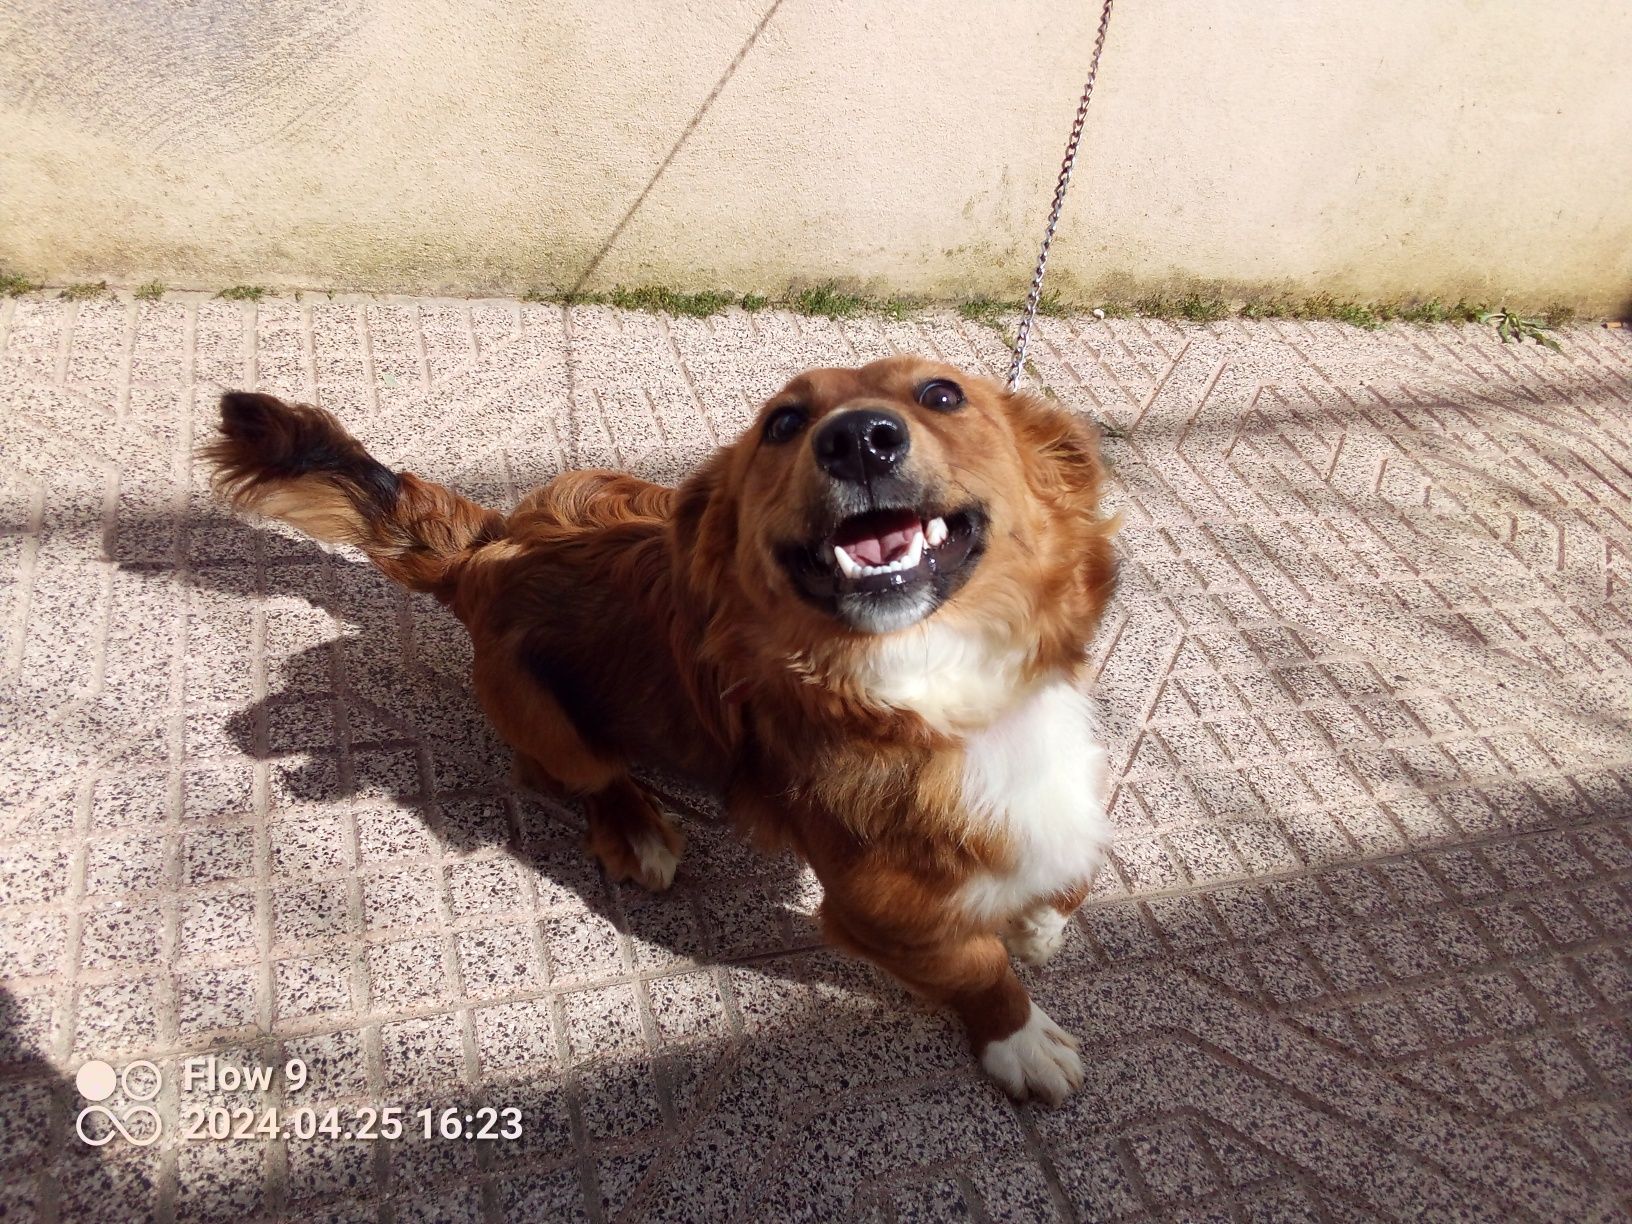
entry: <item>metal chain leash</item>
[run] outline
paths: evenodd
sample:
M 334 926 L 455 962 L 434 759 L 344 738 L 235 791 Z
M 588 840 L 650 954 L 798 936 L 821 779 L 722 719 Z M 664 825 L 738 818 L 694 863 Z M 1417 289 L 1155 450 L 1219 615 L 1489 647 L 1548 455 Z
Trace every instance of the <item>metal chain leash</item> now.
M 1077 154 L 1105 40 L 1114 0 L 1105 0 L 1092 55 L 1089 72 L 1066 148 L 1034 274 L 1017 333 L 1012 364 L 1008 375 L 1007 388 L 1011 393 L 1017 389 L 1024 368 L 1032 326 L 1038 310 L 1051 245 L 1059 220 Z

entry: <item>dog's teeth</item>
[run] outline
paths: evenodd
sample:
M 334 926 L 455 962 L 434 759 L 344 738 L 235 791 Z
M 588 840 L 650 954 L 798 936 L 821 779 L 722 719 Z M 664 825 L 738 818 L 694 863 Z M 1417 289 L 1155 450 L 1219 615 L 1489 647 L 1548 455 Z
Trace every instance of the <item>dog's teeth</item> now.
M 934 548 L 945 542 L 948 534 L 948 530 L 943 518 L 938 517 L 931 520 L 925 527 L 922 538 L 929 547 Z
M 925 549 L 925 537 L 923 532 L 918 532 L 913 538 L 905 552 L 895 560 L 877 565 L 869 565 L 858 561 L 849 555 L 842 547 L 836 545 L 830 546 L 835 562 L 844 576 L 851 579 L 862 577 L 902 572 L 915 568 L 921 563 Z

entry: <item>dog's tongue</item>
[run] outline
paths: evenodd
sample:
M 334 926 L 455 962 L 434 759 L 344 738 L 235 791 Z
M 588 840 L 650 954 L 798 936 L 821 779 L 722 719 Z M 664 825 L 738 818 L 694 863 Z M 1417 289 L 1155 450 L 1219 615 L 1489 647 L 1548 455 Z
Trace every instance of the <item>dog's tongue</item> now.
M 832 543 L 843 548 L 851 558 L 861 564 L 875 566 L 890 563 L 906 553 L 915 537 L 921 530 L 921 521 L 915 512 L 906 510 L 872 512 L 849 520 L 835 533 Z

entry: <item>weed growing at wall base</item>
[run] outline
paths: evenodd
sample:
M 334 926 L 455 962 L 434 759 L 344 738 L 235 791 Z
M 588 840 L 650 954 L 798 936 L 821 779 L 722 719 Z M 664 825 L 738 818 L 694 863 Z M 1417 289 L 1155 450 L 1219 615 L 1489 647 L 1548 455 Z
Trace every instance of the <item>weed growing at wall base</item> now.
M 1136 313 L 1149 317 L 1164 318 L 1181 318 L 1188 321 L 1201 323 L 1212 322 L 1228 317 L 1231 313 L 1229 305 L 1221 297 L 1196 293 L 1180 295 L 1155 294 L 1135 302 Z
M 1483 305 L 1460 300 L 1449 305 L 1436 299 L 1367 303 L 1323 293 L 1301 298 L 1273 296 L 1250 298 L 1237 306 L 1217 293 L 1157 293 L 1130 303 L 1110 300 L 1091 310 L 1067 305 L 1056 292 L 1043 295 L 1039 302 L 1040 315 L 1090 314 L 1098 320 L 1135 315 L 1205 324 L 1232 318 L 1341 322 L 1370 331 L 1392 321 L 1428 324 L 1483 322 L 1499 325 L 1498 317 Z M 750 312 L 776 307 L 805 315 L 839 319 L 871 314 L 902 321 L 935 304 L 907 297 L 873 298 L 841 290 L 835 281 L 792 291 L 777 299 L 754 292 L 740 296 L 723 291 L 687 293 L 656 286 L 627 289 L 620 287 L 608 293 L 553 294 L 535 290 L 524 294 L 523 300 L 567 305 L 598 304 L 691 317 L 708 317 L 734 305 Z M 1012 343 L 1003 320 L 1022 314 L 1025 303 L 981 295 L 960 301 L 955 307 L 960 317 L 990 328 Z M 1574 316 L 1567 307 L 1554 306 L 1534 320 L 1515 315 L 1508 333 L 1548 344 L 1538 333 Z
M 964 319 L 996 327 L 1001 316 L 1006 313 L 1018 313 L 1021 305 L 985 296 L 977 296 L 961 302 L 958 306 L 958 313 Z
M 1505 307 L 1480 315 L 1480 321 L 1494 326 L 1502 343 L 1517 342 L 1522 344 L 1525 338 L 1555 351 L 1561 351 L 1558 342 L 1546 333 L 1552 329 L 1544 319 L 1524 316 Z
M 866 303 L 861 296 L 841 292 L 833 281 L 825 284 L 790 293 L 783 302 L 788 308 L 803 314 L 833 318 L 844 318 L 863 313 Z
M 607 292 L 556 292 L 534 289 L 522 293 L 521 301 L 562 305 L 608 305 L 622 309 L 666 314 L 678 317 L 710 317 L 734 306 L 751 313 L 774 307 L 806 315 L 839 319 L 874 313 L 896 320 L 905 320 L 931 305 L 912 297 L 874 298 L 842 291 L 833 281 L 819 285 L 791 291 L 778 299 L 759 293 L 736 294 L 724 291 L 684 292 L 660 286 L 617 287 Z
M 1424 324 L 1451 322 L 1462 323 L 1478 321 L 1485 308 L 1481 305 L 1470 303 L 1463 299 L 1448 305 L 1436 299 L 1427 299 L 1399 307 L 1394 317 L 1401 321 Z
M 1046 292 L 1039 301 L 1038 314 L 1098 320 L 1136 316 L 1208 324 L 1232 318 L 1340 322 L 1369 330 L 1394 321 L 1420 324 L 1481 323 L 1495 327 L 1504 341 L 1528 339 L 1554 349 L 1558 342 L 1544 334 L 1576 319 L 1572 307 L 1556 303 L 1532 314 L 1460 299 L 1452 304 L 1433 298 L 1364 303 L 1325 292 L 1305 297 L 1269 294 L 1231 302 L 1216 291 L 1158 292 L 1136 300 L 1108 300 L 1095 305 L 1065 302 L 1057 291 Z M 691 318 L 712 317 L 734 306 L 750 313 L 771 308 L 835 320 L 873 314 L 901 322 L 947 304 L 908 296 L 874 297 L 848 291 L 831 281 L 773 296 L 755 292 L 740 294 L 726 290 L 682 291 L 654 285 L 585 292 L 530 289 L 521 294 L 521 301 L 569 306 L 598 305 Z M 1024 311 L 1024 302 L 978 294 L 951 305 L 963 319 L 984 325 L 1012 344 L 1008 324 Z M 262 285 L 237 285 L 223 289 L 214 296 L 227 301 L 260 302 L 270 291 Z M 0 296 L 19 296 L 46 288 L 19 275 L 0 272 Z M 110 291 L 105 281 L 62 286 L 60 296 L 70 300 L 90 300 Z M 162 281 L 151 281 L 131 291 L 138 301 L 158 301 L 169 289 Z
M 634 289 L 615 288 L 607 297 L 608 303 L 620 309 L 664 313 L 672 316 L 705 317 L 719 313 L 736 301 L 735 295 L 722 292 L 683 293 L 659 287 L 648 286 Z

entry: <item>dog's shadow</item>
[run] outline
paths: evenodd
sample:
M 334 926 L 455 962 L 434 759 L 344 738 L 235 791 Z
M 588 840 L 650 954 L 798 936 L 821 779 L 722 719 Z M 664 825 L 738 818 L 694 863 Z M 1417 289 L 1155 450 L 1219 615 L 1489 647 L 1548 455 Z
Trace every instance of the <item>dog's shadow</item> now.
M 573 897 L 629 937 L 636 969 L 751 960 L 775 972 L 777 954 L 802 951 L 822 943 L 814 914 L 821 895 L 812 874 L 790 855 L 766 855 L 740 840 L 712 795 L 687 780 L 644 773 L 638 777 L 676 817 L 687 841 L 675 885 L 662 895 L 608 881 L 583 846 L 584 816 L 575 802 L 529 790 L 513 780 L 511 751 L 488 726 L 468 685 L 469 645 L 463 626 L 428 597 L 407 595 L 365 563 L 259 528 L 207 517 L 201 525 L 214 538 L 183 580 L 228 616 L 252 599 L 265 608 L 258 633 L 265 674 L 265 691 L 218 724 L 224 747 L 268 764 L 269 802 L 273 810 L 350 803 L 364 850 L 395 838 L 411 841 L 407 812 L 455 859 L 500 848 L 527 872 L 540 910 L 572 908 Z M 152 572 L 160 567 L 126 563 L 128 568 Z
M 542 973 L 465 987 L 482 1005 L 567 1044 L 572 1062 L 509 1066 L 504 1060 L 539 1037 L 495 1028 L 481 1053 L 484 1080 L 467 1099 L 430 1096 L 429 1080 L 388 1081 L 381 1099 L 408 1109 L 464 1103 L 521 1108 L 525 1136 L 504 1150 L 500 1175 L 521 1186 L 537 1166 L 545 1182 L 593 1158 L 607 1219 L 644 1217 L 647 1201 L 689 1201 L 710 1193 L 698 1155 L 734 1153 L 712 1137 L 722 1125 L 771 1137 L 808 1096 L 871 1086 L 874 1076 L 967 1073 L 968 1055 L 961 1027 L 864 962 L 825 950 L 814 918 L 821 894 L 812 873 L 790 855 L 766 855 L 738 838 L 713 796 L 681 779 L 643 776 L 688 837 L 675 885 L 660 895 L 608 880 L 583 846 L 584 816 L 574 805 L 515 785 L 509 750 L 483 719 L 468 682 L 469 643 L 462 625 L 427 597 L 407 595 L 367 564 L 265 526 L 253 527 L 204 511 L 187 520 L 184 535 L 166 548 L 132 556 L 133 531 L 114 543 L 121 571 L 186 588 L 186 814 L 206 821 L 213 797 L 192 792 L 193 771 L 243 771 L 245 759 L 264 764 L 274 873 L 280 874 L 281 828 L 299 827 L 295 849 L 323 867 L 313 876 L 291 861 L 292 892 L 310 893 L 312 880 L 361 879 L 365 927 L 376 883 L 439 859 L 447 916 L 391 897 L 383 928 L 449 927 L 466 973 L 465 944 L 505 946 L 505 927 L 533 925 Z M 392 1183 L 403 1196 L 451 1183 L 447 1145 L 403 1141 L 389 1152 Z M 346 1155 L 338 1146 L 289 1179 L 288 1198 L 332 1196 Z M 481 904 L 499 874 L 525 876 L 515 908 Z M 355 913 L 341 886 L 339 912 L 315 915 L 315 926 L 336 933 Z M 277 956 L 305 954 L 311 946 L 300 936 Z M 346 825 L 356 832 L 355 856 L 345 859 Z M 634 1037 L 629 1025 L 655 1027 L 658 1036 Z M 458 889 L 477 894 L 462 911 Z M 490 962 L 508 973 L 503 951 Z

